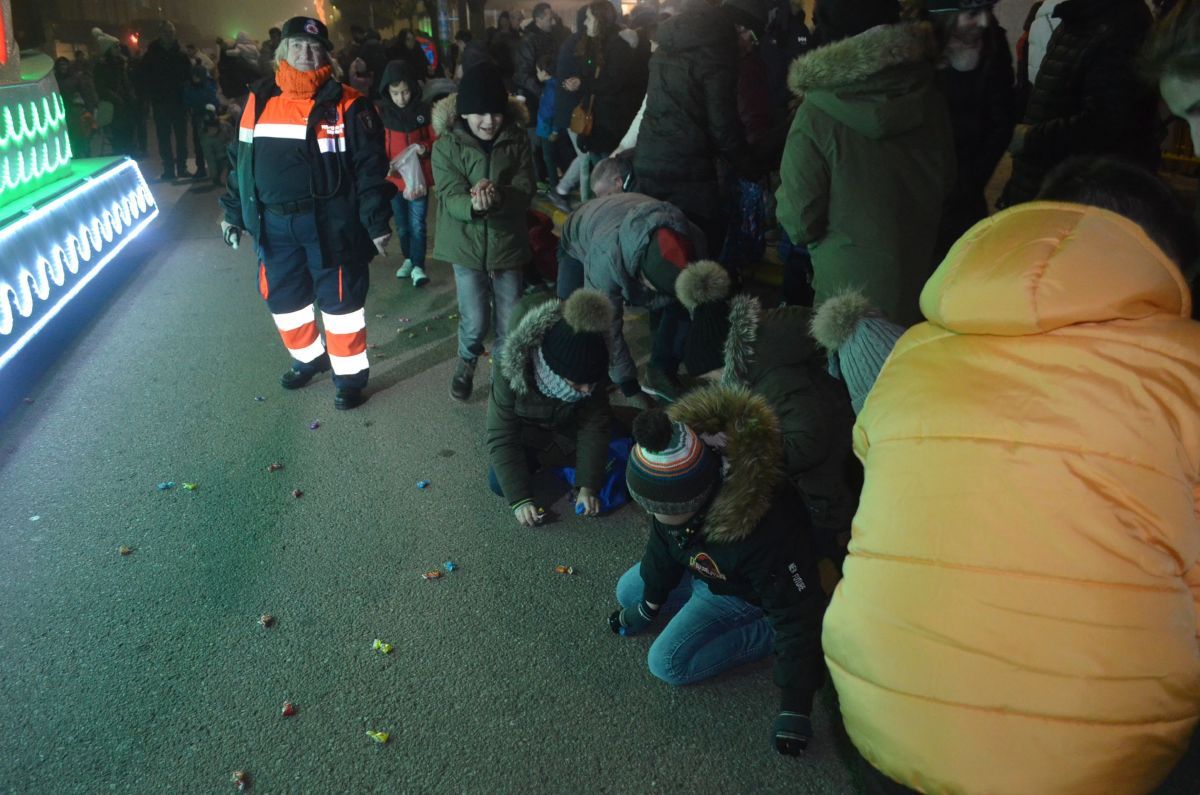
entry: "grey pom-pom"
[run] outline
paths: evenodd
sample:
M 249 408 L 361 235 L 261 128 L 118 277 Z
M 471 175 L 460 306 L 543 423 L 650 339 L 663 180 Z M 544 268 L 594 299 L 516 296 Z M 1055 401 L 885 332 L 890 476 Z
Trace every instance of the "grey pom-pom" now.
M 676 280 L 675 287 L 676 295 L 685 308 L 691 313 L 700 304 L 726 299 L 729 295 L 731 290 L 731 282 L 727 271 L 717 262 L 710 260 L 699 260 L 687 266 Z
M 575 333 L 606 333 L 612 324 L 612 304 L 604 294 L 594 289 L 585 288 L 577 290 L 568 297 L 562 306 L 562 317 Z
M 829 351 L 837 351 L 853 334 L 858 323 L 863 319 L 869 317 L 878 317 L 879 313 L 861 291 L 851 288 L 843 291 L 826 300 L 815 310 L 810 323 L 810 330 L 813 338 L 824 348 Z
M 634 438 L 638 445 L 651 453 L 658 452 L 669 446 L 673 432 L 673 425 L 666 412 L 657 408 L 643 411 L 635 418 L 632 429 Z

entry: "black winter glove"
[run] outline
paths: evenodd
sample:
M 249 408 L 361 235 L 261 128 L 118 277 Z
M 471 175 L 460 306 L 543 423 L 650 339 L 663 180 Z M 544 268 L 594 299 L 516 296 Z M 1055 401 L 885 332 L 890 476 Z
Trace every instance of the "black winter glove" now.
M 623 636 L 633 635 L 645 630 L 653 621 L 659 612 L 659 608 L 652 607 L 644 600 L 635 607 L 621 609 L 612 613 L 608 619 L 611 630 L 616 634 Z
M 806 749 L 813 734 L 810 716 L 786 710 L 780 712 L 773 724 L 772 741 L 776 751 L 782 754 L 793 756 L 801 755 Z

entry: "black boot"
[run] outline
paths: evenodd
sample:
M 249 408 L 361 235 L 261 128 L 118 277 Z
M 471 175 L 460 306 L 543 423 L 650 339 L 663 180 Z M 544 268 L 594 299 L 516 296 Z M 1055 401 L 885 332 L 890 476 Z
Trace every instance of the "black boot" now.
M 330 369 L 330 363 L 327 355 L 323 355 L 307 365 L 295 365 L 281 376 L 281 386 L 286 389 L 293 390 L 306 386 L 314 376 Z
M 469 361 L 460 359 L 451 382 L 450 391 L 451 397 L 462 402 L 468 400 L 473 390 L 473 379 L 477 361 Z
M 362 392 L 362 390 L 356 387 L 339 387 L 336 391 L 334 401 L 334 407 L 338 410 L 348 410 L 353 409 L 361 405 L 366 399 Z

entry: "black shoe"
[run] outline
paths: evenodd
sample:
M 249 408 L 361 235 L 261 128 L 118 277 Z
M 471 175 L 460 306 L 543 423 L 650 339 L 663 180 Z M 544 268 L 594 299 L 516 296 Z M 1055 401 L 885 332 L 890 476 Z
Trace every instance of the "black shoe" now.
M 354 387 L 339 387 L 336 391 L 334 402 L 335 409 L 340 410 L 348 410 L 353 409 L 361 405 L 366 399 L 361 389 Z
M 176 178 L 175 172 L 172 170 L 165 170 L 160 177 L 160 181 L 174 181 Z
M 465 402 L 471 395 L 473 388 L 473 379 L 476 365 L 476 361 L 468 361 L 460 359 L 451 382 L 450 391 L 452 398 Z
M 295 367 L 285 372 L 281 378 L 281 384 L 283 388 L 291 390 L 298 389 L 305 386 L 318 374 L 330 370 L 330 364 L 327 356 L 323 356 L 302 370 Z
M 207 178 L 209 173 L 204 169 L 199 169 L 191 176 L 198 180 Z
M 189 180 L 193 178 L 194 174 L 186 169 L 182 169 L 177 171 L 177 180 Z
M 657 367 L 649 366 L 646 372 L 646 377 L 642 383 L 641 388 L 643 392 L 661 401 L 669 403 L 676 401 L 683 391 L 684 386 L 676 374 L 669 373 Z

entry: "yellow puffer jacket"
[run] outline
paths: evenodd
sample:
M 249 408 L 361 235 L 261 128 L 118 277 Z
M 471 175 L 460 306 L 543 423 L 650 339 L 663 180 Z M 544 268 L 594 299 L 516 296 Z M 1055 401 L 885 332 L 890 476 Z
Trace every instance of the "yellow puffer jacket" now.
M 1015 795 L 1147 793 L 1160 783 L 1184 751 L 1200 709 L 1200 662 L 1195 595 L 1200 589 L 1200 325 L 1188 319 L 1191 301 L 1181 273 L 1135 224 L 1109 211 L 1040 201 L 1015 207 L 977 225 L 956 245 L 921 293 L 925 322 L 908 331 L 895 348 L 856 422 L 854 447 L 865 465 L 865 482 L 844 574 L 824 621 L 823 646 L 851 739 L 873 766 L 909 787 L 928 793 L 1011 793 Z

